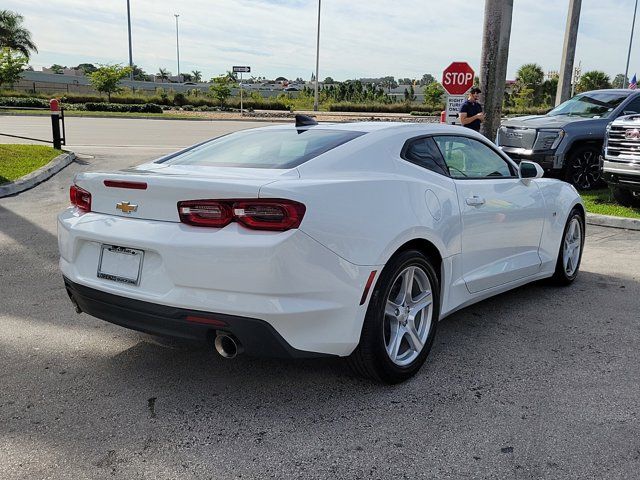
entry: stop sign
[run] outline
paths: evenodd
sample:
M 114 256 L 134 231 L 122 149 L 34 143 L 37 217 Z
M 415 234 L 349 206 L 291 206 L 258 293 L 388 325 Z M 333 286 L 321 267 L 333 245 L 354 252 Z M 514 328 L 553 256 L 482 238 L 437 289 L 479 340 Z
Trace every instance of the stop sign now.
M 461 95 L 465 93 L 473 86 L 474 72 L 467 62 L 452 62 L 443 72 L 442 85 L 449 95 Z

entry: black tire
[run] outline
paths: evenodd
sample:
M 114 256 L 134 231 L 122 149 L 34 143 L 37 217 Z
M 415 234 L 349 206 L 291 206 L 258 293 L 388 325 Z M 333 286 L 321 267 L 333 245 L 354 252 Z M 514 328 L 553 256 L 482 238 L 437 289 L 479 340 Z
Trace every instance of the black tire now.
M 562 286 L 566 286 L 572 283 L 578 275 L 582 256 L 584 248 L 585 234 L 585 220 L 581 212 L 578 208 L 574 208 L 570 213 L 565 224 L 559 250 L 554 274 L 551 279 L 554 284 Z M 564 262 L 564 258 L 565 240 L 570 227 L 574 219 L 577 219 L 581 230 L 580 233 L 580 250 L 576 265 L 572 273 L 568 274 Z
M 604 186 L 599 158 L 601 151 L 598 147 L 591 145 L 583 145 L 576 148 L 569 154 L 567 163 L 564 172 L 564 180 L 572 184 L 579 190 L 592 190 Z
M 364 322 L 359 345 L 347 360 L 352 369 L 358 374 L 388 384 L 394 384 L 402 382 L 414 376 L 425 361 L 433 343 L 440 312 L 440 287 L 438 278 L 428 258 L 417 250 L 408 250 L 398 254 L 389 261 L 383 270 L 372 294 Z M 424 327 L 424 332 L 428 332 L 422 348 L 416 358 L 406 365 L 400 366 L 393 362 L 387 352 L 385 344 L 385 308 L 392 288 L 398 279 L 400 274 L 410 267 L 417 267 L 425 274 L 430 284 L 432 295 L 431 320 L 430 325 Z
M 634 196 L 630 189 L 613 186 L 611 188 L 614 199 L 621 205 L 627 207 L 633 207 L 640 208 L 640 197 Z

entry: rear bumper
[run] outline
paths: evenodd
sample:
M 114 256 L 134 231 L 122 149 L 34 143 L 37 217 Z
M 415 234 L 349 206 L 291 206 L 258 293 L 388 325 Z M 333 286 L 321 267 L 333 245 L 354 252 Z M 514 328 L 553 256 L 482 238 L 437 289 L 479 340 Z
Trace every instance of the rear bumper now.
M 212 312 L 232 318 L 256 319 L 269 325 L 292 348 L 299 351 L 344 356 L 349 355 L 358 344 L 367 304 L 359 305 L 370 272 L 382 268 L 374 266 L 357 266 L 346 261 L 301 231 L 273 232 L 253 232 L 233 223 L 221 229 L 198 228 L 176 223 L 118 217 L 94 213 L 79 215 L 70 208 L 58 216 L 58 239 L 60 254 L 60 270 L 69 282 L 112 296 L 182 311 Z M 96 276 L 102 244 L 109 244 L 144 250 L 138 286 L 121 283 Z M 114 323 L 119 319 L 95 305 L 84 310 Z M 162 334 L 149 318 L 152 328 L 132 325 L 133 318 L 129 314 L 128 327 Z M 181 325 L 177 336 L 185 336 L 191 331 L 198 331 L 197 326 Z M 162 326 L 172 335 L 170 316 L 163 312 Z
M 119 296 L 77 284 L 63 276 L 68 295 L 77 306 L 85 313 L 120 326 L 151 334 L 170 337 L 176 337 L 201 342 L 212 342 L 217 332 L 231 333 L 236 336 L 249 355 L 282 358 L 305 358 L 326 356 L 328 355 L 298 350 L 289 345 L 275 329 L 262 320 L 208 312 L 165 306 Z

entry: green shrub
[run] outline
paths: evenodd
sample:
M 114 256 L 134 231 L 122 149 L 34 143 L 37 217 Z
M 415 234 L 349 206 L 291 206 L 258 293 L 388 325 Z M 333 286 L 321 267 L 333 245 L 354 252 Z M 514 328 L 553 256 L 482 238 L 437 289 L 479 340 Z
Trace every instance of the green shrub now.
M 149 104 L 124 104 L 102 103 L 89 102 L 85 104 L 87 111 L 123 112 L 128 113 L 163 113 L 163 109 L 160 105 L 148 103 Z
M 408 113 L 412 111 L 429 111 L 433 110 L 433 107 L 424 107 L 407 103 L 395 103 L 391 104 L 373 103 L 368 103 L 364 104 L 360 103 L 342 102 L 330 104 L 327 110 L 335 112 L 361 112 L 384 113 Z
M 173 105 L 177 106 L 181 106 L 186 105 L 188 101 L 186 97 L 183 93 L 178 92 L 174 94 L 173 101 Z
M 20 107 L 31 108 L 38 107 L 49 108 L 49 101 L 42 99 L 30 97 L 23 98 L 11 97 L 0 97 L 0 106 Z

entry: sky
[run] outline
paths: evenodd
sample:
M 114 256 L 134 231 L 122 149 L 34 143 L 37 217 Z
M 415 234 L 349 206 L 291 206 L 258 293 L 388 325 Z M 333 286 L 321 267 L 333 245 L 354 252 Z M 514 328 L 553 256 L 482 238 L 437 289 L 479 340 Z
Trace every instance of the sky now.
M 199 70 L 205 79 L 225 72 L 235 65 L 249 65 L 254 76 L 310 79 L 315 70 L 318 0 L 131 0 L 133 61 L 149 73 L 156 73 L 161 66 L 176 74 L 176 27 L 174 14 L 179 14 L 180 68 L 182 73 Z M 419 0 L 411 2 L 386 0 L 323 0 L 321 6 L 320 51 L 320 78 L 331 77 L 336 80 L 392 75 L 398 78 L 420 78 L 425 72 L 441 79 L 442 71 L 453 61 L 467 61 L 478 74 L 481 52 L 484 0 Z M 29 62 L 36 70 L 54 63 L 71 66 L 81 63 L 128 63 L 128 45 L 126 0 L 3 0 L 2 8 L 21 13 L 40 51 Z M 583 0 L 575 63 L 581 62 L 582 72 L 601 69 L 612 77 L 625 69 L 635 0 Z M 540 64 L 545 72 L 559 70 L 569 0 L 514 0 L 513 16 L 507 77 L 511 79 L 521 64 L 534 62 Z M 629 69 L 629 76 L 640 72 L 640 38 L 636 38 Z

